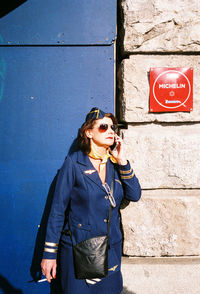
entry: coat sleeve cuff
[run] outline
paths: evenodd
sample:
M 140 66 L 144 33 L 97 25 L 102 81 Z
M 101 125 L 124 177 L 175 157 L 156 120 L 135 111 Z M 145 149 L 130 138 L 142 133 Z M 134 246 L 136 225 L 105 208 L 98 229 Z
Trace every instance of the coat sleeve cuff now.
M 134 177 L 134 172 L 130 165 L 130 164 L 129 160 L 126 165 L 119 165 L 119 169 L 120 177 L 122 180 L 126 179 L 130 179 Z
M 58 244 L 57 243 L 49 242 L 45 242 L 44 250 L 43 254 L 43 258 L 46 259 L 56 259 L 57 255 L 58 248 Z

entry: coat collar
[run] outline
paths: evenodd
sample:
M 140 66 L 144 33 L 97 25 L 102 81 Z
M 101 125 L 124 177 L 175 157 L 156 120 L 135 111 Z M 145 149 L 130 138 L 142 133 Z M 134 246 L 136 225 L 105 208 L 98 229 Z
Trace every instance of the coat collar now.
M 102 184 L 101 180 L 96 169 L 95 169 L 88 156 L 81 151 L 79 150 L 77 153 L 77 162 L 82 172 L 85 176 L 87 178 L 92 181 L 102 189 L 105 191 L 105 189 Z M 112 179 L 114 171 L 114 168 L 113 163 L 111 163 L 110 159 L 108 159 L 106 167 L 106 181 L 109 186 L 111 186 Z

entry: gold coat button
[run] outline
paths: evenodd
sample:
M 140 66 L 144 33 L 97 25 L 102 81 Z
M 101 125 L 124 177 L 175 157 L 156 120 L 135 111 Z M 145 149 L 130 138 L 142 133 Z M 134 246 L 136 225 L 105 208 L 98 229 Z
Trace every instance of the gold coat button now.
M 80 222 L 78 225 L 79 228 L 83 226 L 82 225 Z
M 107 223 L 109 221 L 106 219 L 104 219 L 104 222 Z
M 104 198 L 107 200 L 108 198 L 107 194 Z

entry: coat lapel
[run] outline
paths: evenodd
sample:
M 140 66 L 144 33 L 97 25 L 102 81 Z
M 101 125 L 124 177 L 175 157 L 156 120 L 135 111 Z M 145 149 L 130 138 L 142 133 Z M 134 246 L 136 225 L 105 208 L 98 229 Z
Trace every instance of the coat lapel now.
M 111 163 L 110 159 L 108 159 L 106 170 L 106 181 L 110 188 L 111 186 L 112 180 L 114 176 L 114 166 L 112 162 Z
M 103 186 L 100 178 L 97 171 L 92 164 L 87 154 L 86 156 L 82 151 L 78 151 L 77 161 L 82 172 L 85 177 L 92 181 L 98 186 L 105 191 L 105 189 Z M 106 180 L 107 184 L 111 187 L 112 180 L 114 176 L 114 166 L 108 158 L 106 169 Z
M 77 163 L 78 163 L 81 170 L 83 174 L 87 179 L 91 180 L 95 184 L 105 191 L 104 187 L 103 186 L 100 178 L 97 171 L 94 167 L 89 159 L 88 155 L 85 155 L 82 151 L 78 151 Z

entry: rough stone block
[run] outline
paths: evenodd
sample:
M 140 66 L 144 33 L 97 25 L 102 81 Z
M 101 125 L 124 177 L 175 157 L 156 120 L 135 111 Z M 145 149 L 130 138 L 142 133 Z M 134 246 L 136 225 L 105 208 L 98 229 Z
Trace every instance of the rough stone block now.
M 200 270 L 200 258 L 196 257 L 196 258 L 189 257 L 187 258 L 182 257 L 176 258 L 160 258 L 122 258 L 122 270 L 124 285 L 124 291 L 120 294 L 189 294 L 199 294 L 200 292 L 199 274 Z
M 143 189 L 164 189 L 168 188 L 177 189 L 200 188 L 200 135 L 200 124 L 181 126 L 170 126 L 149 124 L 147 125 L 133 126 L 129 125 L 128 130 L 123 130 L 121 134 L 124 140 L 127 156 L 131 163 L 141 183 Z
M 123 48 L 124 52 L 138 52 L 136 51 L 145 52 L 183 52 L 194 51 L 196 52 L 200 50 L 200 4 L 199 0 L 179 0 L 175 1 L 168 0 L 164 1 L 160 0 L 123 0 L 121 4 L 124 18 L 123 25 L 124 37 Z
M 130 256 L 183 256 L 192 255 L 196 256 L 200 255 L 200 191 L 196 190 L 191 191 L 187 190 L 180 191 L 172 190 L 155 190 L 153 191 L 143 191 L 143 195 L 140 201 L 136 203 L 131 203 L 125 208 L 121 210 L 124 237 L 123 254 Z
M 200 121 L 200 84 L 199 80 L 200 74 L 200 56 L 182 55 L 140 55 L 131 55 L 128 59 L 124 59 L 121 64 L 118 74 L 119 87 L 120 91 L 120 119 L 127 122 L 149 122 L 153 121 L 166 122 L 181 122 Z M 179 112 L 157 113 L 149 113 L 149 95 L 150 91 L 149 78 L 149 71 L 151 67 L 191 67 L 194 69 L 193 92 L 193 111 L 189 112 Z

